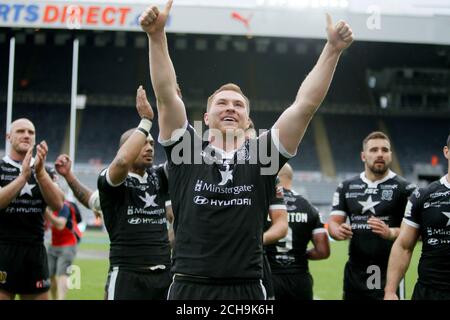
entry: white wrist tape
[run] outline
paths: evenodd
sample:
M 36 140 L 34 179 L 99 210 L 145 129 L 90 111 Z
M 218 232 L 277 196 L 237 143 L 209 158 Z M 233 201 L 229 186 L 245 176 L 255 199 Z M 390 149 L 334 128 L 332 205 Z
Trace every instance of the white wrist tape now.
M 152 126 L 152 122 L 148 119 L 144 118 L 140 121 L 138 128 L 145 130 L 146 133 L 147 131 L 147 136 L 150 131 Z

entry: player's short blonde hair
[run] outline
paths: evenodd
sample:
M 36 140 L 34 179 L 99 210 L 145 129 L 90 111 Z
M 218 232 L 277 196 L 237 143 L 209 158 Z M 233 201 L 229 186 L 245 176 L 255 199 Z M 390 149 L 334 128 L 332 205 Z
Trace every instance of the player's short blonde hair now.
M 244 94 L 239 86 L 233 83 L 228 83 L 224 85 L 223 85 L 218 89 L 208 98 L 207 103 L 207 112 L 208 112 L 212 104 L 212 102 L 215 96 L 219 93 L 223 91 L 232 91 L 236 92 L 241 95 L 244 99 L 246 104 L 247 114 L 251 113 L 250 112 L 250 102 L 249 100 Z

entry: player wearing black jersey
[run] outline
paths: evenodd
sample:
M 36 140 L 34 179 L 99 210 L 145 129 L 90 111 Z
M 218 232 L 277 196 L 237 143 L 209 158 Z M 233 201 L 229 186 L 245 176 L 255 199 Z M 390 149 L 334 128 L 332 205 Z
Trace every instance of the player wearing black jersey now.
M 32 159 L 32 154 L 35 143 L 35 128 L 32 122 L 23 118 L 12 122 L 7 138 L 10 143 L 10 153 L 0 161 L 0 300 L 9 299 L 14 299 L 16 294 L 20 294 L 22 299 L 48 299 L 48 292 L 50 285 L 46 250 L 44 246 L 44 215 L 46 206 L 59 211 L 63 205 L 63 193 L 53 182 L 49 174 L 49 169 L 44 166 L 48 149 L 47 145 L 44 140 L 36 146 L 36 157 Z
M 262 272 L 262 244 L 263 226 L 269 207 L 269 201 L 274 189 L 276 173 L 287 160 L 294 155 L 310 120 L 326 95 L 341 53 L 353 42 L 352 31 L 343 20 L 336 25 L 327 16 L 327 27 L 328 41 L 316 65 L 303 82 L 294 103 L 280 117 L 270 131 L 254 139 L 246 140 L 244 131 L 248 126 L 249 102 L 238 86 L 231 84 L 220 87 L 208 100 L 204 121 L 209 128 L 207 141 L 202 141 L 202 137 L 188 123 L 184 104 L 176 92 L 176 76 L 168 51 L 166 35 L 164 29 L 172 4 L 169 0 L 161 13 L 155 5 L 144 11 L 139 20 L 149 39 L 151 78 L 158 105 L 160 135 L 159 140 L 163 145 L 168 156 L 169 186 L 175 219 L 174 228 L 176 241 L 173 256 L 174 281 L 169 292 L 169 299 L 265 299 L 264 290 L 260 283 Z
M 276 189 L 273 198 L 270 203 L 269 212 L 263 234 L 263 245 L 265 246 L 263 250 L 263 276 L 262 281 L 265 288 L 268 300 L 275 300 L 275 295 L 271 269 L 266 250 L 266 246 L 273 244 L 286 236 L 288 232 L 288 218 L 287 211 L 281 186 L 280 187 L 278 178 L 276 181 Z
M 385 291 L 385 299 L 398 299 L 396 292 L 400 280 L 407 271 L 416 242 L 421 235 L 422 239 L 422 251 L 418 268 L 418 277 L 412 297 L 413 300 L 450 300 L 450 150 L 450 134 L 447 139 L 447 144 L 443 149 L 444 156 L 448 161 L 448 173 L 438 181 L 433 182 L 427 188 L 416 190 L 410 197 L 405 212 L 399 235 L 392 248 L 389 261 Z
M 388 259 L 391 247 L 398 234 L 404 210 L 408 197 L 415 188 L 413 184 L 408 183 L 405 179 L 397 175 L 389 169 L 392 159 L 390 142 L 387 136 L 381 132 L 372 132 L 363 140 L 363 149 L 361 157 L 366 169 L 358 176 L 345 181 L 339 185 L 333 199 L 333 206 L 329 221 L 329 233 L 335 240 L 343 240 L 350 239 L 349 252 L 349 259 L 345 267 L 344 276 L 344 299 L 348 300 L 359 299 L 383 299 L 384 294 L 383 289 L 385 284 Z M 348 216 L 351 225 L 345 223 Z
M 110 270 L 107 282 L 107 299 L 112 300 L 145 299 L 165 299 L 170 282 L 170 248 L 168 238 L 165 204 L 168 200 L 167 187 L 167 181 L 163 166 L 152 168 L 153 158 L 153 140 L 149 134 L 153 112 L 142 87 L 138 87 L 136 107 L 142 120 L 137 129 L 130 129 L 121 136 L 119 151 L 109 167 L 101 172 L 98 179 L 98 186 L 101 208 L 103 213 L 105 225 L 110 237 Z
M 283 239 L 274 244 L 267 247 L 267 252 L 272 272 L 272 276 L 276 300 L 313 300 L 313 280 L 308 267 L 308 260 L 318 260 L 328 258 L 330 253 L 328 234 L 321 221 L 319 213 L 307 200 L 292 190 L 293 171 L 289 164 L 285 164 L 278 174 L 282 188 L 288 213 L 289 228 L 288 235 Z M 311 250 L 306 247 L 311 240 L 314 246 Z
M 263 244 L 264 246 L 275 243 L 286 236 L 288 231 L 288 220 L 286 207 L 281 186 L 280 187 L 278 178 L 276 181 L 276 188 L 274 192 L 273 198 L 270 203 L 268 219 L 265 223 L 263 238 Z M 274 300 L 275 296 L 270 265 L 265 248 L 263 249 L 263 273 L 262 282 L 266 290 L 267 300 Z M 253 122 L 249 117 L 249 123 L 248 127 L 245 131 L 246 139 L 257 139 L 257 134 Z

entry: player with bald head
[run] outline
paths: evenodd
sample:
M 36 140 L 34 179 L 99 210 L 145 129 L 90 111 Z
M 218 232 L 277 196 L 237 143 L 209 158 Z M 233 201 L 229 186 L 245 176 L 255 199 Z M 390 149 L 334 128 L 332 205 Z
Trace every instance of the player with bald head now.
M 141 85 L 137 90 L 136 107 L 141 120 L 139 127 L 128 130 L 122 134 L 117 155 L 107 169 L 101 172 L 98 179 L 99 201 L 103 214 L 105 226 L 108 231 L 111 243 L 110 248 L 110 268 L 106 288 L 106 298 L 110 300 L 149 299 L 161 300 L 166 298 L 168 288 L 170 284 L 170 250 L 167 227 L 166 206 L 170 206 L 167 178 L 163 166 L 153 167 L 154 147 L 154 141 L 150 133 L 153 111 L 146 97 L 145 92 Z
M 289 227 L 287 236 L 276 243 L 267 247 L 267 252 L 272 272 L 272 276 L 276 300 L 313 300 L 313 280 L 308 268 L 308 260 L 317 260 L 329 258 L 330 250 L 328 236 L 326 229 L 324 227 L 317 209 L 304 198 L 292 189 L 293 177 L 293 170 L 287 162 L 280 170 L 278 175 L 282 189 L 287 210 Z M 313 244 L 313 248 L 307 249 L 308 244 L 311 240 Z
M 45 163 L 48 150 L 45 140 L 36 145 L 36 156 L 32 156 L 36 138 L 36 132 L 34 124 L 26 118 L 20 118 L 11 123 L 10 130 L 7 136 L 10 146 L 9 154 L 0 161 L 0 282 L 0 300 L 14 299 L 17 293 L 24 299 L 48 299 L 48 291 L 50 287 L 50 283 L 46 250 L 44 246 L 44 216 L 47 205 L 54 210 L 60 210 L 63 206 L 63 193 L 52 180 L 50 169 L 45 167 Z

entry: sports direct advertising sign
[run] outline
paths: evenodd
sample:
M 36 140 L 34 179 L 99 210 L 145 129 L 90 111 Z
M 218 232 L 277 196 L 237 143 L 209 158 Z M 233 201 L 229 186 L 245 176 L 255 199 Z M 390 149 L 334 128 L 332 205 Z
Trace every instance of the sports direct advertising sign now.
M 0 26 L 38 28 L 81 29 L 130 30 L 139 27 L 138 20 L 139 16 L 146 7 L 143 5 L 135 5 L 115 3 L 92 3 L 68 2 L 48 1 L 44 2 L 36 1 L 16 1 L 0 1 Z

